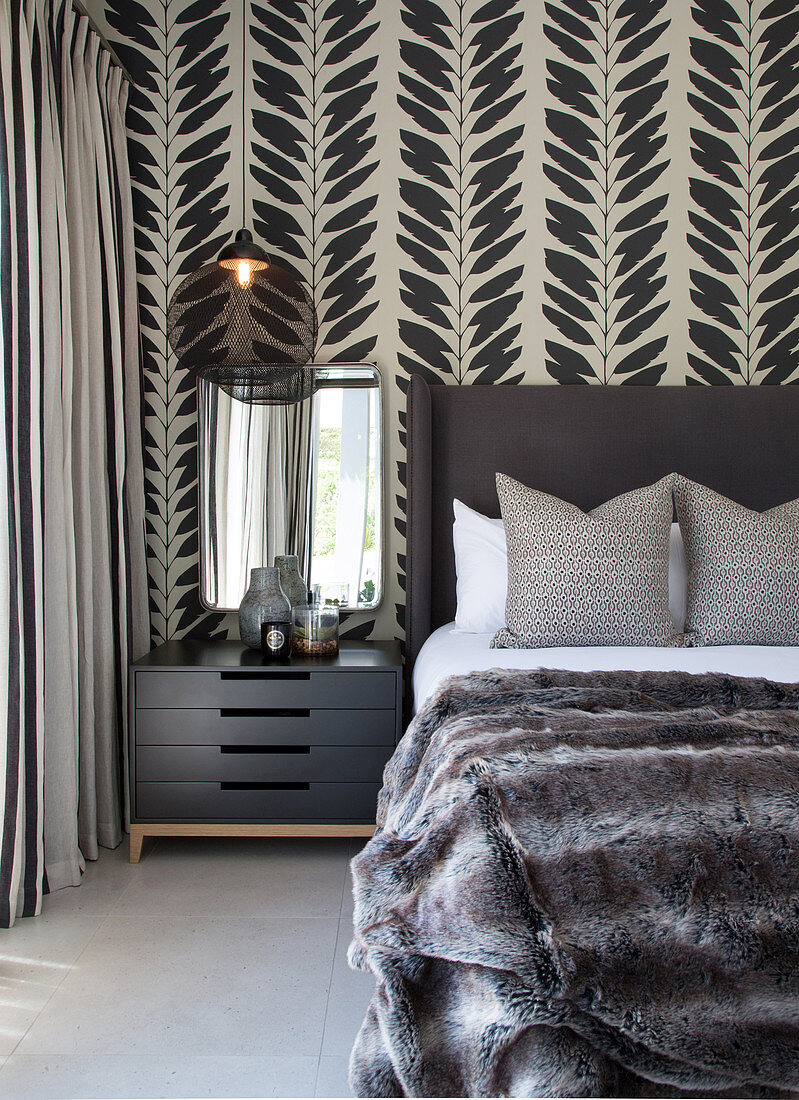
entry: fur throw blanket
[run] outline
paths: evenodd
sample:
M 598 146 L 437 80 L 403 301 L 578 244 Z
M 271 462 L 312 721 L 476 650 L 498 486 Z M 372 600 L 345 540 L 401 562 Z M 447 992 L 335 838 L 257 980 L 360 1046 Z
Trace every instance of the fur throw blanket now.
M 452 679 L 416 717 L 386 769 L 376 834 L 352 864 L 356 902 L 350 964 L 375 974 L 378 986 L 352 1053 L 350 1075 L 356 1096 L 780 1096 L 799 1087 L 799 687 L 715 674 L 524 672 L 496 670 Z

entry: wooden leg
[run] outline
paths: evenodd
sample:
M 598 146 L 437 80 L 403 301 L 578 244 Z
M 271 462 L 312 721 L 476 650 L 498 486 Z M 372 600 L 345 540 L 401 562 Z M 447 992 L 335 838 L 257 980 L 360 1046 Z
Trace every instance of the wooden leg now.
M 138 863 L 141 857 L 142 845 L 145 834 L 141 826 L 131 825 L 129 841 L 130 845 L 129 854 L 129 862 L 132 864 Z
M 209 824 L 197 823 L 186 824 L 153 822 L 145 825 L 131 825 L 129 837 L 130 850 L 129 861 L 136 864 L 140 861 L 144 837 L 189 837 L 212 836 L 241 837 L 354 837 L 369 838 L 375 833 L 374 824 L 351 824 L 347 825 L 302 823 L 290 824 L 271 823 L 267 824 L 250 824 L 228 823 Z

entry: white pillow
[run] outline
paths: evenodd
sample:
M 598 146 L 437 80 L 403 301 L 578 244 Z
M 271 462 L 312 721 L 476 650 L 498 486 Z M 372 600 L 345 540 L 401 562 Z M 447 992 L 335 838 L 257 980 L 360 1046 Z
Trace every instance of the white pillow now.
M 494 633 L 505 626 L 505 606 L 507 591 L 507 547 L 503 520 L 487 518 L 455 498 L 453 505 L 455 520 L 453 526 L 453 541 L 455 556 L 457 604 L 454 630 L 459 633 Z M 672 523 L 670 538 L 669 579 L 669 608 L 678 634 L 684 631 L 687 596 L 687 567 L 684 546 L 678 522 Z
M 454 498 L 453 542 L 455 557 L 457 605 L 454 628 L 459 632 L 492 634 L 505 625 L 505 607 L 507 588 L 507 549 L 504 525 L 501 518 L 491 519 L 470 508 Z

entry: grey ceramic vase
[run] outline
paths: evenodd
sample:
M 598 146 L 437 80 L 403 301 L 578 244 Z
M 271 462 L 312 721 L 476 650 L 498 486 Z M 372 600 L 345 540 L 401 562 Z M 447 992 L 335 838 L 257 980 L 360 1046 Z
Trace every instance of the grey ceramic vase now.
M 261 650 L 261 623 L 266 622 L 289 622 L 291 615 L 291 605 L 280 585 L 279 572 L 276 567 L 260 567 L 251 569 L 250 584 L 242 600 L 239 610 L 239 627 L 241 639 L 247 646 Z
M 298 555 L 277 555 L 274 560 L 279 572 L 281 588 L 291 604 L 291 609 L 308 607 L 308 589 L 299 572 Z

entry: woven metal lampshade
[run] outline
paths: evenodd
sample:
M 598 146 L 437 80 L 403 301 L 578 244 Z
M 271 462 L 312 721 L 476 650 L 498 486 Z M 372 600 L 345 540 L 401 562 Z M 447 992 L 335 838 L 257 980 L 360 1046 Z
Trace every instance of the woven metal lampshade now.
M 182 366 L 218 385 L 233 398 L 252 404 L 291 404 L 310 396 L 315 391 L 315 369 L 308 365 L 313 356 L 318 328 L 316 313 L 309 293 L 293 275 L 273 263 L 252 265 L 243 284 L 237 272 L 237 262 L 227 266 L 215 261 L 190 274 L 179 286 L 170 303 L 167 318 L 168 339 Z

